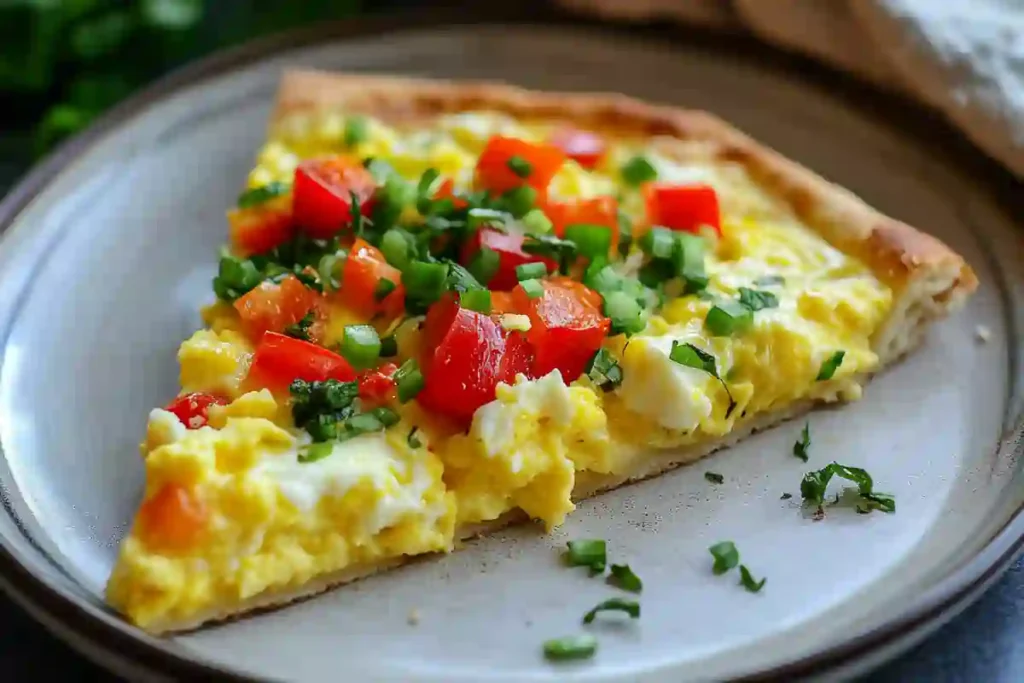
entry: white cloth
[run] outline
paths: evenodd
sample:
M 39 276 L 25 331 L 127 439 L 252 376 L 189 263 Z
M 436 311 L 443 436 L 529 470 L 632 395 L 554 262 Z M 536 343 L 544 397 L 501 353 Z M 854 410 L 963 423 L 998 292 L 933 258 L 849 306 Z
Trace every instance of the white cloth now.
M 1024 179 L 1024 0 L 557 0 L 567 8 L 625 21 L 667 18 L 689 23 L 745 28 L 768 42 L 802 52 L 890 89 L 900 90 L 940 110 L 977 145 L 1019 177 Z

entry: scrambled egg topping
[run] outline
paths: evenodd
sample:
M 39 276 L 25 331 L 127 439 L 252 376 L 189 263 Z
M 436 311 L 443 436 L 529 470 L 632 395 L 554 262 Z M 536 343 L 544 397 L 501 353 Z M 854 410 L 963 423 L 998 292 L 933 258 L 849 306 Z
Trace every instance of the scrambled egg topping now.
M 661 179 L 708 182 L 717 189 L 722 202 L 723 236 L 707 257 L 708 293 L 734 298 L 741 286 L 772 291 L 780 305 L 757 312 L 752 328 L 740 336 L 714 337 L 703 326 L 711 301 L 690 295 L 669 301 L 640 335 L 606 342 L 624 371 L 622 385 L 609 394 L 593 389 L 585 377 L 567 388 L 556 373 L 499 387 L 496 400 L 478 410 L 467 433 L 449 434 L 413 403 L 402 406 L 402 421 L 384 433 L 365 435 L 334 445 L 334 453 L 315 462 L 299 463 L 297 456 L 308 440 L 268 391 L 245 393 L 242 383 L 253 351 L 230 306 L 217 304 L 204 311 L 207 326 L 182 344 L 179 355 L 183 391 L 217 391 L 234 402 L 210 408 L 210 425 L 187 431 L 172 413 L 154 409 L 142 449 L 147 466 L 147 501 L 167 482 L 196 487 L 212 517 L 200 539 L 184 548 L 163 549 L 147 541 L 141 518 L 124 544 L 108 589 L 111 602 L 144 627 L 192 619 L 266 591 L 286 591 L 319 575 L 402 556 L 452 549 L 461 526 L 489 521 L 517 508 L 553 528 L 574 508 L 570 495 L 579 472 L 618 473 L 649 447 L 671 447 L 725 435 L 742 423 L 799 400 L 857 399 L 861 378 L 878 364 L 869 341 L 890 310 L 892 292 L 861 263 L 835 249 L 762 190 L 737 165 L 685 163 L 658 156 L 641 141 L 613 141 L 603 163 L 590 172 L 568 161 L 552 183 L 552 194 L 570 197 L 617 193 L 625 210 L 639 216 L 644 206 L 637 192 L 620 184 L 618 170 L 624 160 L 642 150 L 656 163 Z M 372 120 L 357 154 L 383 158 L 411 180 L 432 166 L 467 189 L 479 151 L 493 133 L 543 140 L 549 129 L 493 113 L 479 112 L 446 116 L 428 130 L 403 131 Z M 251 188 L 290 179 L 301 158 L 343 150 L 344 118 L 336 114 L 300 115 L 282 121 L 261 151 L 248 181 Z M 730 390 L 708 373 L 671 361 L 672 341 L 692 343 L 713 353 Z M 822 362 L 839 349 L 846 355 L 831 380 L 815 381 Z M 412 356 L 416 331 L 399 340 L 402 352 Z M 351 320 L 335 310 L 328 325 L 339 328 Z

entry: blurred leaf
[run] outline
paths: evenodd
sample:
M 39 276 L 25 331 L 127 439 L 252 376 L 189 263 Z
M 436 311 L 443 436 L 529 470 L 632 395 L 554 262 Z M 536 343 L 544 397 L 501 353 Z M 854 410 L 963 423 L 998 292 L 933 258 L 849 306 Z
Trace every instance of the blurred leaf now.
M 112 53 L 125 43 L 136 25 L 135 17 L 125 11 L 115 11 L 83 22 L 75 26 L 71 35 L 71 45 L 74 52 L 78 57 L 87 60 L 93 60 Z
M 152 26 L 169 30 L 180 30 L 189 28 L 199 22 L 203 15 L 203 0 L 142 0 L 142 15 L 145 21 Z
M 83 128 L 96 116 L 96 112 L 65 104 L 60 104 L 50 109 L 45 117 L 36 129 L 34 142 L 37 154 L 43 153 L 62 140 Z

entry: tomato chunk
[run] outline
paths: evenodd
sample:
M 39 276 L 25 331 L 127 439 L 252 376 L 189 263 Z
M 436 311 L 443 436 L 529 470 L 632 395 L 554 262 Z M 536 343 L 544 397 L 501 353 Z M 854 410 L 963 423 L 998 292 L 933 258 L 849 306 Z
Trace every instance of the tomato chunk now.
M 266 252 L 291 239 L 295 235 L 290 196 L 281 196 L 251 207 L 233 209 L 227 212 L 227 217 L 231 244 L 239 255 L 245 257 Z
M 496 273 L 488 283 L 482 283 L 494 290 L 509 290 L 516 286 L 518 282 L 515 270 L 517 266 L 529 263 L 539 262 L 544 263 L 549 272 L 558 266 L 552 259 L 529 253 L 523 250 L 525 235 L 514 231 L 504 232 L 488 228 L 480 228 L 464 245 L 462 255 L 462 263 L 469 266 L 475 254 L 482 248 L 486 247 L 496 252 L 499 258 L 499 264 Z
M 582 374 L 593 355 L 601 347 L 610 327 L 610 320 L 602 314 L 600 295 L 572 279 L 559 277 L 544 281 L 544 295 L 531 300 L 519 286 L 513 292 L 518 307 L 531 318 L 531 327 L 526 336 L 533 349 L 535 357 L 532 370 L 534 376 L 541 377 L 557 369 L 567 384 L 575 380 Z
M 354 193 L 358 206 L 354 209 L 367 217 L 371 212 L 376 183 L 371 173 L 356 160 L 345 156 L 306 160 L 300 163 L 295 172 L 293 191 L 294 220 L 299 229 L 314 238 L 327 239 L 351 224 L 353 217 L 352 197 Z
M 351 248 L 343 270 L 341 294 L 343 299 L 355 312 L 369 317 L 377 313 L 382 313 L 389 317 L 395 317 L 404 310 L 404 288 L 401 283 L 401 272 L 389 264 L 381 252 L 361 238 L 357 238 Z M 387 279 L 396 287 L 382 299 L 377 299 L 381 281 Z
M 682 185 L 663 183 L 648 183 L 644 188 L 648 219 L 652 225 L 659 225 L 675 230 L 698 233 L 703 226 L 709 226 L 716 234 L 721 235 L 719 199 L 713 187 L 704 184 Z
M 306 286 L 293 275 L 288 275 L 279 282 L 265 281 L 235 301 L 234 306 L 239 314 L 246 333 L 254 340 L 259 340 L 265 331 L 283 332 L 287 327 L 298 324 L 311 311 L 315 318 L 318 314 L 315 308 L 320 298 L 319 294 Z M 310 337 L 314 336 L 315 331 L 310 329 Z
M 256 348 L 246 382 L 257 387 L 265 387 L 277 392 L 285 392 L 293 380 L 320 381 L 331 379 L 347 382 L 357 379 L 355 371 L 345 358 L 321 346 L 268 330 Z
M 567 157 L 574 160 L 583 168 L 592 169 L 598 165 L 606 151 L 606 145 L 604 139 L 596 133 L 569 127 L 564 127 L 555 131 L 550 138 L 550 143 L 564 152 Z
M 611 231 L 611 251 L 616 252 L 619 236 L 618 211 L 618 204 L 614 197 L 608 196 L 602 196 L 588 199 L 579 199 L 562 202 L 551 201 L 546 204 L 546 212 L 553 225 L 554 232 L 560 237 L 564 236 L 566 227 L 575 224 L 585 224 L 605 226 Z
M 489 139 L 478 161 L 476 169 L 476 181 L 479 186 L 494 193 L 501 193 L 526 184 L 534 188 L 543 195 L 551 181 L 565 161 L 565 155 L 561 150 L 550 144 L 528 142 L 520 139 L 495 135 Z M 524 177 L 510 168 L 509 161 L 515 158 L 524 161 L 530 172 Z
M 208 410 L 211 405 L 224 405 L 228 402 L 222 396 L 203 392 L 193 392 L 176 397 L 171 403 L 166 406 L 166 410 L 172 413 L 189 429 L 197 429 L 208 424 Z
M 195 545 L 202 537 L 206 529 L 209 516 L 209 512 L 205 504 L 192 489 L 176 483 L 167 483 L 143 503 L 139 512 L 139 531 L 144 542 L 150 547 L 166 551 L 184 551 Z
M 361 373 L 358 379 L 359 396 L 365 403 L 375 406 L 384 404 L 394 399 L 396 395 L 396 381 L 392 378 L 398 367 L 392 363 L 386 363 L 377 368 Z
M 454 182 L 450 177 L 443 180 L 435 194 L 434 199 L 451 199 L 456 210 L 462 209 L 468 206 L 468 201 L 463 198 L 456 196 L 454 192 Z
M 495 399 L 495 391 L 499 382 L 513 383 L 517 373 L 528 374 L 532 356 L 528 346 L 518 333 L 508 333 L 492 317 L 456 306 L 449 327 L 434 351 L 423 389 L 416 398 L 427 410 L 450 417 L 462 423 L 469 423 L 477 408 Z

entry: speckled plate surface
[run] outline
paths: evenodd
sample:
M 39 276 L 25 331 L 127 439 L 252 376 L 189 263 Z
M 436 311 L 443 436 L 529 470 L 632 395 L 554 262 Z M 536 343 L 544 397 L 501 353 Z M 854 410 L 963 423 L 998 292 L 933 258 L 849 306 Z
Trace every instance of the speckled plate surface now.
M 131 102 L 35 172 L 0 207 L 0 437 L 4 458 L 0 464 L 0 584 L 42 621 L 88 654 L 127 675 L 193 678 L 209 674 L 308 681 L 332 679 L 394 681 L 691 680 L 845 675 L 879 662 L 950 617 L 995 578 L 1019 549 L 1023 528 L 1024 476 L 1018 464 L 1020 314 L 1024 283 L 1020 235 L 1008 209 L 973 170 L 991 167 L 933 132 L 946 130 L 916 111 L 892 119 L 893 103 L 794 74 L 786 60 L 768 57 L 749 45 L 619 33 L 594 27 L 499 25 L 430 26 L 412 23 L 360 35 L 294 37 L 215 61 Z M 923 349 L 870 384 L 863 401 L 810 416 L 814 442 L 807 466 L 789 454 L 802 424 L 786 424 L 701 463 L 583 504 L 562 529 L 548 537 L 532 526 L 508 530 L 449 556 L 421 562 L 280 611 L 170 639 L 153 639 L 124 624 L 103 606 L 101 594 L 117 545 L 141 496 L 144 470 L 136 451 L 149 407 L 161 404 L 176 391 L 176 347 L 199 323 L 197 308 L 209 299 L 217 249 L 226 236 L 223 212 L 237 194 L 263 135 L 278 76 L 285 67 L 298 65 L 352 71 L 498 79 L 544 89 L 608 90 L 716 112 L 770 145 L 850 188 L 884 211 L 934 233 L 965 255 L 978 272 L 982 285 L 966 310 L 937 326 Z M 566 539 L 583 535 L 608 538 L 613 557 L 628 560 L 645 581 L 641 620 L 595 629 L 602 645 L 593 661 L 555 668 L 539 657 L 542 640 L 579 630 L 580 615 L 611 592 L 603 583 L 559 566 L 558 554 Z M 815 523 L 783 492 L 797 494 L 801 474 L 833 460 L 867 468 L 898 501 L 898 513 L 862 515 L 842 509 Z M 730 538 L 767 587 L 757 596 L 710 572 L 709 544 Z M 713 487 L 702 476 L 708 469 L 724 474 L 725 484 Z M 406 623 L 411 609 L 420 613 L 419 625 Z M 978 341 L 979 325 L 989 331 L 988 343 Z

